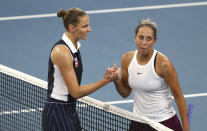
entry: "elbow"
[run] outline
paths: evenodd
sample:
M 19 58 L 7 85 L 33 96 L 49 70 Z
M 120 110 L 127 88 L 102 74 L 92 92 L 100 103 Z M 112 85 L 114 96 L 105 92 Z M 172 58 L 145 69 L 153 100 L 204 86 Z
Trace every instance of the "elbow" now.
M 130 95 L 128 94 L 122 94 L 120 95 L 124 98 L 126 98 Z
M 131 89 L 129 88 L 127 88 L 127 89 L 121 92 L 120 93 L 120 94 L 123 98 L 127 98 L 131 93 Z
M 78 95 L 72 95 L 71 93 L 71 96 L 75 99 L 79 99 L 81 97 Z
M 127 90 L 121 92 L 120 90 L 119 93 L 123 98 L 127 98 L 130 94 L 130 91 L 125 91 Z
M 179 96 L 177 95 L 172 96 L 174 97 L 175 101 L 180 101 L 185 100 L 184 96 L 182 95 Z
M 173 93 L 173 96 L 175 100 L 180 100 L 185 99 L 183 94 L 180 92 L 175 92 L 177 93 Z
M 72 88 L 68 88 L 68 92 L 74 99 L 78 99 L 82 97 L 83 95 L 83 94 L 79 88 L 80 87 L 76 87 Z
M 70 94 L 74 99 L 78 99 L 82 97 L 81 96 L 80 93 L 76 92 L 71 92 Z

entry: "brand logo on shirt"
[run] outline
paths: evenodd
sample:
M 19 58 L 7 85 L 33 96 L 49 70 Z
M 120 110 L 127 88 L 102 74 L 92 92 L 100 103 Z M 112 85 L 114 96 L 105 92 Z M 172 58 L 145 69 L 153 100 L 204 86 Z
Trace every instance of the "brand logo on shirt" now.
M 78 64 L 78 59 L 76 58 L 74 59 L 75 63 L 75 67 L 77 68 L 79 63 Z
M 137 72 L 138 75 L 143 74 L 142 72 Z

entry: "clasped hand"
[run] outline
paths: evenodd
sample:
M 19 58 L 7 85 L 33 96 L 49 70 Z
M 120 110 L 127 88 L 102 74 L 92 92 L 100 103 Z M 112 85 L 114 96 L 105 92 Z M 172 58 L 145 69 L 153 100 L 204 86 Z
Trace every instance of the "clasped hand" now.
M 115 64 L 111 67 L 112 68 L 108 67 L 104 76 L 104 78 L 111 80 L 109 81 L 113 81 L 119 79 L 120 79 L 120 68 L 117 68 L 116 64 Z

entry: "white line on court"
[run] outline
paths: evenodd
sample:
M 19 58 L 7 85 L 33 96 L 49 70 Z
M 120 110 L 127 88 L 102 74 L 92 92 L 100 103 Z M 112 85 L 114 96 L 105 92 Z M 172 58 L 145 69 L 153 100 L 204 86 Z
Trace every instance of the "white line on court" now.
M 26 113 L 31 112 L 42 111 L 42 108 L 37 108 L 39 109 L 29 109 L 21 110 L 23 109 L 19 110 L 15 110 L 9 111 L 0 112 L 0 115 L 15 114 L 20 113 Z
M 149 6 L 137 7 L 124 8 L 110 9 L 101 10 L 97 10 L 85 11 L 89 14 L 96 14 L 105 13 L 122 12 L 133 11 L 144 10 L 161 9 L 168 8 L 172 8 L 185 7 L 198 6 L 202 6 L 207 5 L 207 2 L 194 2 L 192 3 L 188 3 L 176 4 L 160 5 Z M 56 16 L 56 13 L 51 13 L 49 14 L 44 14 L 32 15 L 18 16 L 4 17 L 0 17 L 0 21 L 12 20 L 25 19 L 39 18 L 54 17 Z
M 114 104 L 112 105 L 116 104 L 119 104 L 132 103 L 134 102 L 132 98 L 131 100 L 128 100 L 116 101 L 104 102 L 108 104 Z M 198 97 L 207 96 L 207 93 L 200 93 L 196 94 L 192 94 L 184 95 L 185 99 L 186 98 Z M 173 97 L 172 96 L 172 98 L 173 98 Z

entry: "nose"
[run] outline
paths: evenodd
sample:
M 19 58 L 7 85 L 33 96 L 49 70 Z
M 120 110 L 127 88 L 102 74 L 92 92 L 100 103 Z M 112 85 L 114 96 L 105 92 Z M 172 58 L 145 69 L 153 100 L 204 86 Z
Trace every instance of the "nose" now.
M 146 45 L 146 41 L 147 42 L 144 38 L 141 43 L 142 45 Z
M 89 25 L 88 30 L 88 32 L 91 32 L 91 27 Z

